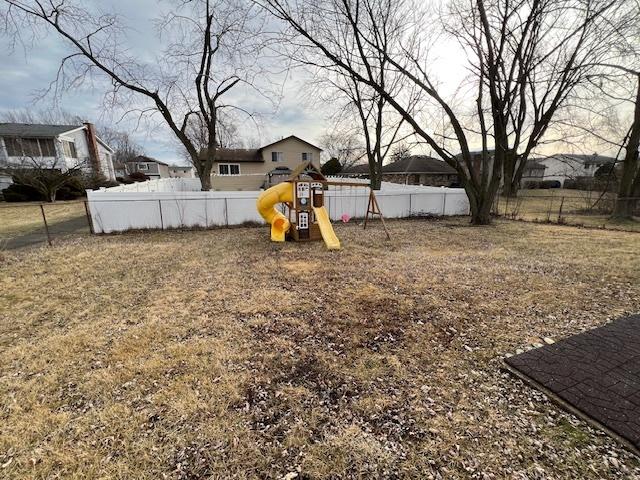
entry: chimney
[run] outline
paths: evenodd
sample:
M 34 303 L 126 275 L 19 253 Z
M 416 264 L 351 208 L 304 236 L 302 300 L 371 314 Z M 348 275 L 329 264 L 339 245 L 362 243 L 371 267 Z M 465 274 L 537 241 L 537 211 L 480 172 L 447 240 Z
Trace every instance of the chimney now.
M 99 174 L 101 173 L 98 147 L 96 138 L 95 127 L 92 123 L 88 122 L 84 122 L 86 139 L 87 141 L 91 169 L 94 174 Z

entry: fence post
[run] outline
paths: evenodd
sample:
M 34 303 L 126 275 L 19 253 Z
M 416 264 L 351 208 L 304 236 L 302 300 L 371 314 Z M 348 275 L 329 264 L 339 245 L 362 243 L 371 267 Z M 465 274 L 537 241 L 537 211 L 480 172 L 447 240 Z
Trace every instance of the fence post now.
M 564 196 L 562 196 L 558 214 L 558 219 L 557 221 L 559 224 L 562 223 L 562 213 L 564 201 Z
M 87 215 L 87 222 L 89 225 L 89 233 L 96 233 L 93 228 L 93 220 L 91 220 L 91 213 L 89 213 L 89 202 L 90 201 L 86 200 L 82 203 L 84 203 L 84 211 Z
M 409 196 L 409 217 L 411 217 L 413 216 L 412 207 L 412 198 L 413 194 L 410 193 Z
M 164 230 L 163 217 L 163 215 L 161 201 L 159 198 L 158 203 L 159 207 L 159 211 L 161 223 L 161 229 Z
M 227 199 L 225 196 L 224 201 L 225 208 L 224 208 L 225 226 L 227 227 L 229 226 L 228 217 L 228 208 Z
M 442 210 L 442 214 L 443 218 L 445 216 L 446 208 L 446 190 L 447 189 L 443 188 L 443 197 Z
M 41 202 L 40 207 L 42 216 L 44 224 L 47 239 L 49 247 L 50 246 L 52 246 L 52 243 L 48 226 L 44 209 L 43 205 Z

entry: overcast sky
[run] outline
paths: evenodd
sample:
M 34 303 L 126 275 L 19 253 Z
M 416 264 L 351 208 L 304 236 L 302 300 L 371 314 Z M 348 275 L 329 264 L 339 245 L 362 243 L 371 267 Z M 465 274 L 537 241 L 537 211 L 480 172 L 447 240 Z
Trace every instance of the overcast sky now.
M 0 77 L 0 111 L 32 109 L 41 110 L 51 108 L 52 97 L 35 102 L 36 92 L 47 87 L 54 78 L 62 57 L 72 50 L 56 35 L 50 34 L 39 39 L 33 48 L 9 50 L 9 40 L 0 36 L 0 63 L 3 67 Z M 322 134 L 332 127 L 330 122 L 326 119 L 334 104 L 318 105 L 309 102 L 309 91 L 305 87 L 305 74 L 299 70 L 289 74 L 282 86 L 283 97 L 276 110 L 263 103 L 261 121 L 257 124 L 250 122 L 240 125 L 240 135 L 245 139 L 259 140 L 262 144 L 293 134 L 317 144 Z M 122 112 L 102 108 L 102 100 L 107 86 L 96 85 L 92 88 L 86 85 L 63 95 L 59 101 L 59 108 L 93 122 L 113 126 L 118 129 L 131 132 L 133 139 L 143 146 L 147 154 L 170 163 L 185 163 L 173 135 L 162 122 L 156 122 L 156 128 L 147 123 L 137 125 L 135 116 L 121 120 Z M 156 0 L 83 0 L 84 4 L 102 8 L 114 9 L 124 17 L 128 26 L 132 27 L 128 32 L 125 41 L 136 58 L 145 61 L 151 60 L 160 52 L 158 48 L 159 42 L 153 22 L 169 3 Z M 440 44 L 431 60 L 436 62 L 441 88 L 445 93 L 455 91 L 466 74 L 464 55 L 455 43 L 449 40 Z M 244 107 L 261 106 L 258 94 L 245 91 L 239 94 Z M 413 153 L 430 153 L 429 149 L 422 151 L 418 147 Z M 544 147 L 547 153 L 551 153 L 557 147 Z
M 10 50 L 8 39 L 0 37 L 0 65 L 4 65 L 0 77 L 0 111 L 32 109 L 43 110 L 51 108 L 53 98 L 37 99 L 37 92 L 47 87 L 55 76 L 61 58 L 69 52 L 67 45 L 55 35 L 51 34 L 37 42 L 36 48 Z M 276 110 L 270 107 L 262 109 L 263 116 L 257 125 L 251 122 L 242 126 L 241 134 L 247 138 L 258 138 L 266 144 L 275 139 L 293 134 L 316 143 L 327 128 L 325 117 L 327 112 L 317 106 L 309 105 L 305 92 L 302 72 L 292 72 L 283 86 L 283 98 Z M 133 132 L 134 139 L 143 146 L 147 154 L 170 163 L 184 163 L 170 131 L 163 126 L 153 129 L 147 124 L 136 127 L 136 117 L 120 120 L 121 112 L 102 109 L 103 88 L 84 86 L 79 89 L 64 94 L 58 102 L 60 109 L 94 122 L 115 126 L 119 129 Z M 130 31 L 128 40 L 138 58 L 153 57 L 157 47 L 157 38 L 152 21 L 157 17 L 160 3 L 156 0 L 112 0 L 108 3 L 125 17 L 128 25 L 135 25 L 135 30 Z

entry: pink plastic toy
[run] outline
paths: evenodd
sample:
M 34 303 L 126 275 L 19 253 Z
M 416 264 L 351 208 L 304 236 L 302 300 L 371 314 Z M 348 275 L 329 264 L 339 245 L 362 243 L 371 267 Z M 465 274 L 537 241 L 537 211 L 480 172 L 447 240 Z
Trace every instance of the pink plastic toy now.
M 348 214 L 344 213 L 343 215 L 342 213 L 341 219 L 343 223 L 348 223 L 350 220 L 350 216 Z

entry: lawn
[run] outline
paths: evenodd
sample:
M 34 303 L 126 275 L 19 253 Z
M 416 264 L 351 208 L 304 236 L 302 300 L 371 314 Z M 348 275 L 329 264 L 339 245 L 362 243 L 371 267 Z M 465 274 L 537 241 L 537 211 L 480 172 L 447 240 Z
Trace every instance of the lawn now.
M 40 232 L 44 234 L 44 226 L 40 202 L 26 203 L 4 203 L 0 204 L 0 241 L 27 234 Z M 88 231 L 84 201 L 60 201 L 43 205 L 48 225 L 52 233 L 69 233 L 80 226 L 86 227 L 82 229 Z
M 0 477 L 9 478 L 332 478 L 638 478 L 640 462 L 607 437 L 569 415 L 501 369 L 503 355 L 550 337 L 557 339 L 605 323 L 609 318 L 640 311 L 640 235 L 631 233 L 504 221 L 490 227 L 469 227 L 464 219 L 443 221 L 411 220 L 388 222 L 394 239 L 388 243 L 379 224 L 365 231 L 351 224 L 335 228 L 345 249 L 330 253 L 319 243 L 270 244 L 266 228 L 245 228 L 195 232 L 162 232 L 67 240 L 51 247 L 3 253 L 0 278 Z
M 562 189 L 540 189 L 526 190 L 519 190 L 518 198 L 497 197 L 496 202 L 498 213 L 507 217 L 532 221 L 557 223 L 559 221 L 571 225 L 640 232 L 640 218 L 630 221 L 611 220 L 609 217 L 615 201 L 615 195 L 598 192 Z

